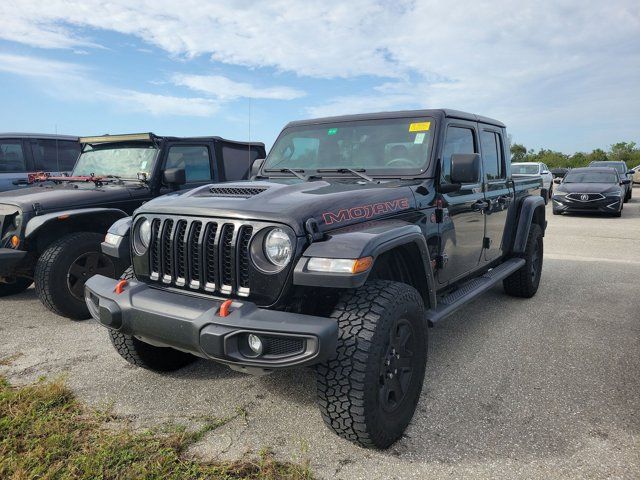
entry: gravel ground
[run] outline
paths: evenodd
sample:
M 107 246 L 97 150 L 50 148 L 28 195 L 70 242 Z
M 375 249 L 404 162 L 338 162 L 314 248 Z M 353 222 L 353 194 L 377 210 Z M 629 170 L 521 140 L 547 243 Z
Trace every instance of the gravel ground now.
M 15 384 L 63 375 L 80 398 L 95 406 L 110 406 L 117 415 L 143 428 L 168 420 L 195 425 L 202 417 L 232 415 L 240 406 L 248 412 L 208 435 L 191 452 L 206 459 L 240 457 L 268 446 L 283 460 L 310 459 L 313 472 L 324 478 L 532 478 L 640 478 L 640 280 L 640 197 L 626 204 L 622 219 L 587 216 L 552 216 L 549 208 L 542 284 L 536 297 L 526 301 L 505 296 L 500 286 L 429 331 L 429 360 L 422 398 L 406 436 L 385 453 L 361 449 L 337 437 L 325 427 L 315 406 L 312 370 L 299 369 L 263 377 L 248 377 L 204 360 L 177 372 L 163 376 L 129 366 L 114 352 L 103 329 L 92 321 L 74 322 L 52 315 L 37 301 L 33 288 L 20 295 L 0 300 L 0 358 L 15 357 L 0 369 Z

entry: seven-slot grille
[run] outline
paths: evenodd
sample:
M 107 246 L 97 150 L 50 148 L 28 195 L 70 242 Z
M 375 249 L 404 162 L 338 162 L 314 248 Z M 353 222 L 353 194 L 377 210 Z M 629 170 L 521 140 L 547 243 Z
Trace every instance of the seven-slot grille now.
M 211 293 L 235 294 L 241 296 L 248 296 L 250 291 L 249 245 L 254 232 L 253 226 L 237 222 L 215 219 L 153 218 L 152 223 L 152 232 L 151 243 L 148 254 L 150 270 L 150 280 L 170 286 Z

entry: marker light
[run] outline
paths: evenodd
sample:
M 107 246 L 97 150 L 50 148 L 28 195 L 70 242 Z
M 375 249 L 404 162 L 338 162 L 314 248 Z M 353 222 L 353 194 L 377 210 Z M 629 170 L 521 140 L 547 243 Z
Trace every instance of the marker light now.
M 363 272 L 369 269 L 373 263 L 373 257 L 365 257 L 358 259 L 337 259 L 314 257 L 309 260 L 307 264 L 307 270 L 309 271 L 331 273 L 341 273 L 354 274 Z
M 20 243 L 20 239 L 17 235 L 13 235 L 11 238 L 10 243 L 11 241 L 11 245 L 14 249 L 19 247 Z
M 118 235 L 107 233 L 105 237 L 105 243 L 106 243 L 113 246 L 117 246 L 119 242 L 122 237 Z

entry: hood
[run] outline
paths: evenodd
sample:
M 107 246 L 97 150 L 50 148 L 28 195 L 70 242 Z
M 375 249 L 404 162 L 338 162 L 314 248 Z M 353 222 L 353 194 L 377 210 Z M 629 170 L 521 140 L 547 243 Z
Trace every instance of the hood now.
M 128 189 L 120 184 L 108 184 L 98 187 L 91 183 L 68 182 L 55 185 L 47 184 L 4 192 L 0 193 L 0 205 L 14 205 L 26 212 L 34 210 L 34 204 L 39 204 L 39 211 L 45 212 L 94 206 L 102 206 L 106 203 L 125 199 L 131 196 Z
M 166 195 L 148 202 L 137 210 L 136 214 L 147 212 L 151 213 L 202 216 L 264 221 L 287 224 L 295 230 L 297 235 L 305 234 L 304 225 L 308 219 L 315 219 L 321 232 L 389 215 L 416 207 L 411 186 L 416 181 L 396 180 L 388 181 L 378 184 L 350 178 L 312 181 L 304 181 L 296 179 L 274 179 L 267 181 L 247 181 L 209 185 L 183 193 Z
M 570 193 L 603 193 L 609 191 L 616 191 L 620 188 L 618 185 L 610 183 L 563 183 L 556 189 Z

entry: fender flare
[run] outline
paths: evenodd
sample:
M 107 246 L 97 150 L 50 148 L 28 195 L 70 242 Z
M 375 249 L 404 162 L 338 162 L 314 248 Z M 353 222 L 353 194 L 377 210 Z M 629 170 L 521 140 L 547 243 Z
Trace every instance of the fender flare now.
M 85 209 L 78 209 L 62 211 L 40 215 L 33 218 L 27 223 L 25 230 L 25 238 L 31 238 L 44 227 L 54 222 L 61 222 L 70 219 L 76 219 L 84 216 L 107 215 L 111 215 L 114 221 L 129 215 L 120 209 L 108 208 L 87 208 Z
M 326 240 L 312 243 L 305 251 L 295 266 L 293 278 L 294 285 L 341 288 L 358 288 L 366 282 L 371 270 L 357 274 L 310 272 L 305 268 L 311 257 L 355 259 L 370 256 L 374 257 L 374 264 L 378 256 L 397 247 L 411 244 L 416 246 L 422 259 L 428 292 L 422 292 L 429 300 L 431 305 L 435 305 L 436 299 L 436 285 L 427 244 L 423 232 L 419 226 L 408 222 L 391 219 L 380 221 L 373 221 L 339 230 L 329 234 Z
M 513 245 L 512 252 L 516 254 L 524 253 L 531 225 L 534 219 L 535 212 L 539 209 L 542 213 L 539 222 L 544 234 L 546 228 L 545 211 L 545 204 L 544 199 L 540 196 L 535 196 L 531 195 L 524 198 L 520 204 L 516 234 Z

